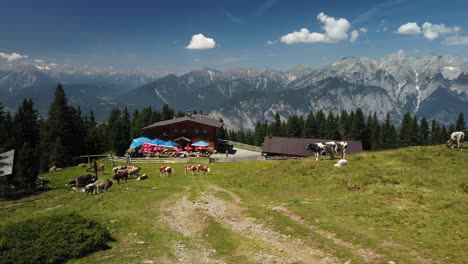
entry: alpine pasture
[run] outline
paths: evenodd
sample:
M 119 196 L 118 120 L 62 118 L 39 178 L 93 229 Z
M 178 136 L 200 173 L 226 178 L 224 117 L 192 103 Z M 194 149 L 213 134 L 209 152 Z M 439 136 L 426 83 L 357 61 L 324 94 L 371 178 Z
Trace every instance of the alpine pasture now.
M 353 263 L 385 263 L 392 261 L 399 263 L 468 263 L 468 165 L 468 152 L 448 149 L 441 145 L 428 147 L 415 147 L 379 152 L 364 152 L 347 156 L 349 166 L 334 168 L 336 160 L 307 158 L 297 160 L 207 164 L 212 170 L 208 175 L 184 175 L 184 164 L 171 164 L 176 173 L 168 177 L 159 177 L 159 164 L 142 164 L 140 174 L 148 174 L 148 179 L 140 181 L 134 180 L 114 184 L 106 193 L 94 195 L 71 191 L 66 182 L 84 172 L 82 167 L 74 167 L 42 175 L 51 181 L 49 191 L 17 200 L 0 202 L 0 226 L 54 214 L 75 213 L 95 221 L 108 230 L 114 240 L 109 249 L 96 252 L 79 259 L 72 259 L 69 263 L 278 263 L 343 263 L 349 260 Z M 110 161 L 103 160 L 106 170 L 98 175 L 100 179 L 113 178 Z M 204 163 L 208 160 L 198 160 L 191 164 Z

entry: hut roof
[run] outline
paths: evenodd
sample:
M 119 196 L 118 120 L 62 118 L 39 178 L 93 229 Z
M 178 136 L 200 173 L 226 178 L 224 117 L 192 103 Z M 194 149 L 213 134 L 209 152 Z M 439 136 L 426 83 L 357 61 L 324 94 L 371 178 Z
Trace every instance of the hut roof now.
M 158 122 L 155 123 L 145 127 L 142 129 L 150 129 L 154 127 L 164 126 L 167 125 L 188 121 L 194 122 L 214 127 L 219 128 L 223 125 L 223 124 L 216 119 L 206 116 L 198 114 L 194 115 L 181 117 L 180 118 L 176 118 Z
M 306 157 L 315 155 L 306 149 L 309 143 L 315 143 L 331 141 L 342 141 L 340 140 L 314 139 L 302 138 L 276 137 L 265 136 L 262 148 L 262 152 L 264 153 L 276 155 L 296 156 L 299 157 Z M 350 154 L 358 152 L 363 151 L 362 145 L 360 141 L 347 141 L 348 143 L 347 154 Z

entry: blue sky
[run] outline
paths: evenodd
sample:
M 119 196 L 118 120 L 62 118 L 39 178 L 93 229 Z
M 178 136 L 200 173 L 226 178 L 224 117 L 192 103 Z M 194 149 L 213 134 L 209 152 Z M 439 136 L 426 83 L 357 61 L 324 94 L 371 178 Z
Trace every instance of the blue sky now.
M 203 67 L 209 67 L 223 70 L 235 67 L 271 68 L 285 70 L 299 63 L 315 69 L 347 56 L 364 57 L 382 57 L 402 49 L 410 56 L 421 56 L 429 54 L 445 55 L 450 54 L 468 58 L 468 20 L 466 16 L 468 0 L 438 1 L 433 0 L 415 1 L 408 0 L 358 1 L 313 0 L 305 1 L 268 0 L 250 1 L 184 1 L 180 0 L 164 1 L 91 1 L 85 0 L 5 1 L 1 0 L 2 14 L 0 18 L 0 64 L 17 63 L 28 63 L 90 65 L 124 70 L 143 69 L 148 71 L 181 73 Z

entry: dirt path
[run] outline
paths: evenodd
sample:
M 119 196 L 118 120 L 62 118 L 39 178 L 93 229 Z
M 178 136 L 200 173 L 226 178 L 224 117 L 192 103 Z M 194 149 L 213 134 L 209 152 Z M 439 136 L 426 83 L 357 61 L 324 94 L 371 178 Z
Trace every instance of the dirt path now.
M 223 226 L 231 230 L 244 241 L 255 244 L 255 248 L 245 245 L 235 254 L 246 257 L 249 261 L 256 263 L 291 263 L 295 262 L 306 263 L 339 263 L 340 261 L 319 249 L 310 246 L 300 239 L 291 237 L 277 232 L 253 218 L 246 216 L 245 212 L 246 208 L 241 205 L 241 199 L 233 193 L 216 186 L 211 186 L 210 189 L 214 191 L 222 191 L 230 194 L 235 202 L 233 203 L 222 200 L 209 193 L 202 193 L 199 199 L 191 201 L 184 197 L 180 198 L 161 207 L 162 208 L 172 208 L 165 212 L 162 222 L 166 223 L 170 228 L 188 238 L 188 242 L 176 241 L 172 248 L 173 255 L 178 259 L 179 263 L 225 263 L 225 261 L 215 257 L 216 251 L 204 240 L 203 233 L 208 215 Z

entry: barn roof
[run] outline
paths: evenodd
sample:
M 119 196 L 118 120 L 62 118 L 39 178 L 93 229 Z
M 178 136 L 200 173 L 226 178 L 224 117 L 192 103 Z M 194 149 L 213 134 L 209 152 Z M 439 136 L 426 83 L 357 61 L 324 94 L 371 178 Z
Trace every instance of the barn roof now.
M 266 136 L 263 143 L 262 148 L 262 152 L 270 154 L 303 157 L 315 155 L 306 149 L 309 143 L 314 143 L 330 141 L 342 141 L 340 140 L 317 139 L 301 138 L 275 137 Z M 363 151 L 362 145 L 360 141 L 347 141 L 348 143 L 347 154 L 350 154 L 358 152 Z
M 196 115 L 181 117 L 158 122 L 155 123 L 145 127 L 142 129 L 150 129 L 156 127 L 164 126 L 168 125 L 182 122 L 187 121 L 189 121 L 206 125 L 218 128 L 220 128 L 223 124 L 216 119 L 206 116 L 198 114 L 194 114 Z

